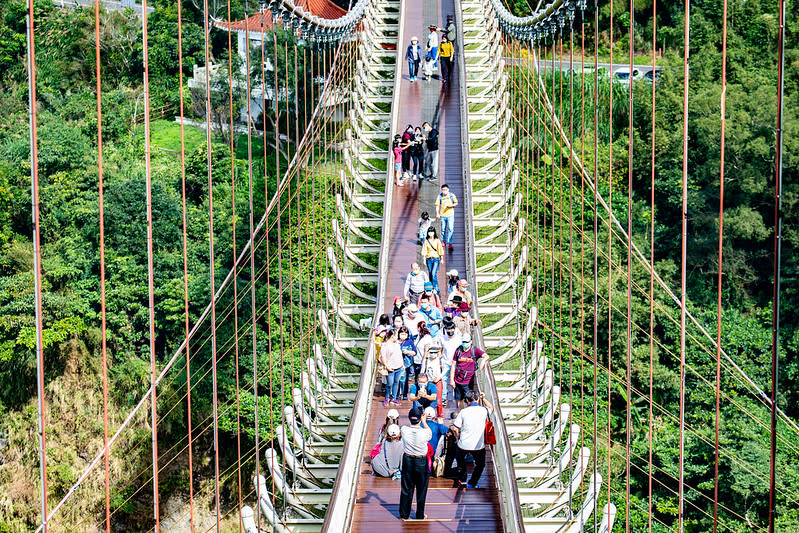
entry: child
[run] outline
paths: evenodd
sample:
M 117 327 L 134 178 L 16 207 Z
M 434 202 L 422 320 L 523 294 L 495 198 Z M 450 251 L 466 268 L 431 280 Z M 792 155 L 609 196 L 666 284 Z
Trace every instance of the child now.
M 394 170 L 396 185 L 401 187 L 403 184 L 401 177 L 402 175 L 402 153 L 404 149 L 400 146 L 401 136 L 398 134 L 394 136 L 392 147 L 392 151 L 394 156 Z
M 425 211 L 421 215 L 418 221 L 419 222 L 419 226 L 417 244 L 421 246 L 425 237 L 427 230 L 431 226 L 432 222 L 429 217 L 429 213 Z
M 423 65 L 423 76 L 425 80 L 431 79 L 434 71 L 434 62 L 430 54 L 428 54 Z

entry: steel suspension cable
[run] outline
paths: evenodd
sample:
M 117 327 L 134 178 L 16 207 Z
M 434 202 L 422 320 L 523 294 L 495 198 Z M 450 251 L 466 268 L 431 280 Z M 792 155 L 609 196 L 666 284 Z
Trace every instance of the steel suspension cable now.
M 34 293 L 36 339 L 38 434 L 39 432 L 40 494 L 41 528 L 47 533 L 49 529 L 48 502 L 47 458 L 45 384 L 42 295 L 42 266 L 40 213 L 38 153 L 37 89 L 36 74 L 34 0 L 28 0 L 27 29 L 27 52 L 30 140 L 31 186 L 33 229 Z

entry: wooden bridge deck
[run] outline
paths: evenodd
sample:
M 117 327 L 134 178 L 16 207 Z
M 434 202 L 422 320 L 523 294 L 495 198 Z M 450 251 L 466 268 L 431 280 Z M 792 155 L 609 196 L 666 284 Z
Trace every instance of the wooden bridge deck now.
M 412 262 L 417 261 L 425 268 L 416 244 L 417 222 L 422 210 L 435 215 L 434 202 L 441 183 L 446 182 L 461 203 L 456 209 L 454 252 L 449 252 L 439 268 L 439 285 L 445 288 L 445 271 L 455 268 L 463 275 L 466 269 L 463 197 L 463 184 L 459 93 L 460 85 L 455 75 L 447 87 L 437 79 L 423 81 L 420 74 L 418 82 L 410 83 L 407 73 L 407 64 L 403 64 L 403 78 L 400 91 L 399 129 L 408 124 L 421 125 L 425 120 L 437 125 L 440 132 L 440 163 L 439 182 L 423 182 L 418 193 L 410 191 L 410 185 L 396 188 L 393 198 L 389 257 L 389 276 L 384 309 L 391 310 L 394 297 L 402 294 L 404 280 Z M 487 454 L 487 464 L 478 489 L 458 489 L 455 480 L 430 477 L 425 513 L 428 519 L 403 521 L 399 519 L 400 481 L 373 476 L 368 453 L 376 443 L 379 429 L 385 419 L 388 408 L 383 406 L 379 383 L 372 399 L 371 414 L 352 520 L 352 532 L 387 533 L 394 531 L 427 531 L 434 532 L 476 531 L 486 533 L 503 531 L 491 453 Z M 447 15 L 454 12 L 453 0 L 405 1 L 405 27 L 399 43 L 403 51 L 415 34 L 424 48 L 429 24 L 443 25 Z M 407 413 L 411 406 L 406 400 L 399 408 L 402 426 L 408 424 Z M 450 402 L 445 414 L 446 424 L 455 402 Z M 415 517 L 415 497 L 411 516 Z

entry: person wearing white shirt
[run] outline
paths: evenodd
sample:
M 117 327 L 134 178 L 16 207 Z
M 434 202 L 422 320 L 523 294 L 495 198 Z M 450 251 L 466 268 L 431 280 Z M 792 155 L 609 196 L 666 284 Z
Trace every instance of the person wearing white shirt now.
M 458 435 L 456 456 L 458 472 L 457 477 L 460 485 L 470 488 L 479 488 L 479 481 L 485 467 L 486 452 L 485 447 L 485 433 L 486 421 L 495 408 L 486 400 L 483 393 L 479 393 L 479 399 L 484 405 L 480 405 L 477 400 L 478 396 L 474 390 L 467 393 L 468 406 L 460 411 L 452 426 Z M 474 460 L 474 469 L 467 485 L 467 474 L 465 458 L 467 454 L 471 454 Z
M 439 55 L 438 50 L 439 42 L 436 25 L 429 25 L 429 31 L 426 46 L 428 56 L 431 57 L 434 63 L 433 67 L 438 69 L 438 57 Z
M 426 422 L 426 418 L 422 410 L 418 408 L 414 408 L 409 411 L 408 417 L 411 425 L 402 427 L 401 431 L 404 453 L 402 461 L 401 480 L 401 491 L 399 507 L 399 517 L 404 520 L 409 519 L 414 491 L 416 492 L 416 519 L 425 519 L 424 509 L 429 479 L 429 473 L 427 457 L 429 441 L 432 437 L 432 432 Z
M 442 348 L 441 364 L 442 376 L 442 380 L 447 389 L 443 399 L 443 405 L 446 406 L 448 399 L 454 397 L 454 389 L 450 384 L 450 373 L 454 357 L 455 351 L 461 344 L 462 340 L 462 334 L 455 326 L 454 322 L 450 318 L 445 318 L 443 322 L 442 327 L 437 336 L 438 341 Z

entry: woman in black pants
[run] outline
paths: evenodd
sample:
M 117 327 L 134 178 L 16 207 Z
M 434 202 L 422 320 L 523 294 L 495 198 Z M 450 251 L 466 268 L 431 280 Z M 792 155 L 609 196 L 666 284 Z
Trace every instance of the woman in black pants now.
M 414 181 L 420 180 L 423 175 L 424 159 L 424 138 L 420 127 L 416 127 L 414 131 L 414 137 L 412 141 L 413 143 L 410 149 L 413 162 L 413 177 Z

